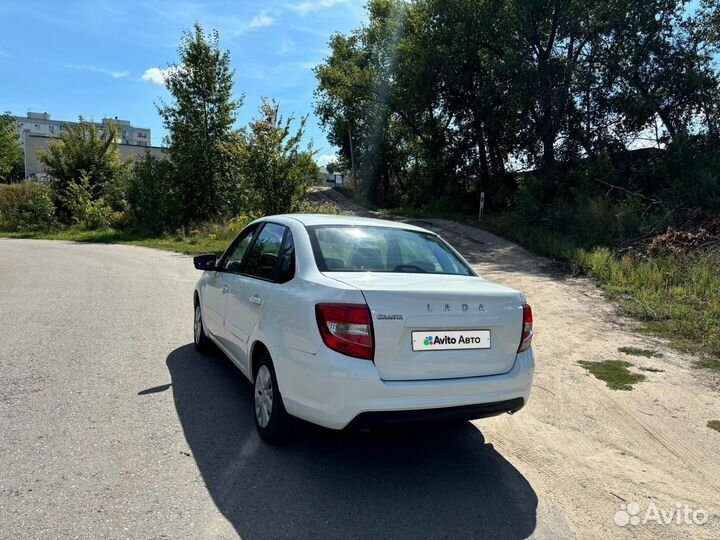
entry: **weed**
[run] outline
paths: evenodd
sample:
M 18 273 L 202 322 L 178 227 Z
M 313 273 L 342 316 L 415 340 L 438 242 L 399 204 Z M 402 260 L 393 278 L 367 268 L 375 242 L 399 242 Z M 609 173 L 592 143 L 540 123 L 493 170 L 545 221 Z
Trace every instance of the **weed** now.
M 578 363 L 597 378 L 606 382 L 607 386 L 614 390 L 633 390 L 632 385 L 643 381 L 646 379 L 645 375 L 634 373 L 628 369 L 632 365 L 628 362 L 617 360 L 607 360 L 599 362 L 581 361 Z
M 634 347 L 619 347 L 618 351 L 625 354 L 633 356 L 639 356 L 649 358 L 659 358 L 663 356 L 660 352 L 656 351 Z
M 716 324 L 720 315 L 720 251 L 710 251 L 679 254 L 658 255 L 638 260 L 628 257 L 617 257 L 609 247 L 599 247 L 587 238 L 546 230 L 539 226 L 529 225 L 513 212 L 495 217 L 484 218 L 480 226 L 516 242 L 537 253 L 565 262 L 574 274 L 583 274 L 591 276 L 611 299 L 617 302 L 622 313 L 642 322 L 641 330 L 648 334 L 666 337 L 678 349 L 700 354 L 704 358 L 696 366 L 720 372 L 720 325 Z
M 720 373 L 720 359 L 707 357 L 699 360 L 694 363 L 695 367 L 696 367 L 713 371 Z

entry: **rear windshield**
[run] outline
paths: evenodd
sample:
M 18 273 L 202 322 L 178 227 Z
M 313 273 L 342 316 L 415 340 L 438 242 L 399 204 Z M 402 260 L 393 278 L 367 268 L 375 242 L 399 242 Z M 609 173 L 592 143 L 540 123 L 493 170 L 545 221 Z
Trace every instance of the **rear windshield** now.
M 447 244 L 434 235 L 416 231 L 374 226 L 359 226 L 323 225 L 307 227 L 310 237 L 316 262 L 320 271 L 341 272 L 397 272 L 466 275 L 474 275 L 471 269 L 463 263 Z

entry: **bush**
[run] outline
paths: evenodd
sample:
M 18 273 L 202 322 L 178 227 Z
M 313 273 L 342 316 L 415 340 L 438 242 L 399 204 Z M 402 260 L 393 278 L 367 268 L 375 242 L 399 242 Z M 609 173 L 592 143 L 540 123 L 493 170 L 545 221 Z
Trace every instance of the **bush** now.
M 55 225 L 55 207 L 53 203 L 52 191 L 47 185 L 31 182 L 18 184 L 0 185 L 0 229 L 10 231 L 47 231 Z
M 131 168 L 127 182 L 127 200 L 129 211 L 129 219 L 135 227 L 145 232 L 153 234 L 175 230 L 180 224 L 184 214 L 181 204 L 180 190 L 175 179 L 175 171 L 172 164 L 168 160 L 156 158 L 148 153 L 134 164 Z
M 69 192 L 79 178 L 84 177 L 87 181 L 87 187 L 93 201 L 107 196 L 106 205 L 113 201 L 106 191 L 114 189 L 112 185 L 122 173 L 126 165 L 120 158 L 118 147 L 115 141 L 118 135 L 118 126 L 112 123 L 101 126 L 85 121 L 81 116 L 79 123 L 65 126 L 60 139 L 52 140 L 46 152 L 39 153 L 39 158 L 52 180 L 52 186 L 57 196 L 56 203 L 58 219 L 63 223 L 78 222 L 77 216 L 72 214 L 72 209 L 66 205 L 72 201 L 73 194 Z
M 519 214 L 524 216 L 530 222 L 535 222 L 540 219 L 542 212 L 544 195 L 541 182 L 534 176 L 529 173 L 520 177 L 516 202 L 516 209 Z
M 114 211 L 104 198 L 93 199 L 93 191 L 88 175 L 83 175 L 80 180 L 69 184 L 66 189 L 63 199 L 64 207 L 68 210 L 74 224 L 78 225 L 82 228 L 90 230 L 104 229 L 109 227 L 112 221 Z
M 284 120 L 279 116 L 277 104 L 263 100 L 260 110 L 260 116 L 249 124 L 241 133 L 241 140 L 234 149 L 228 148 L 227 163 L 234 163 L 250 190 L 249 206 L 265 215 L 286 213 L 294 211 L 305 197 L 307 189 L 318 178 L 318 168 L 314 161 L 311 147 L 301 148 L 306 118 L 301 119 L 299 129 L 293 134 L 291 128 L 293 117 Z

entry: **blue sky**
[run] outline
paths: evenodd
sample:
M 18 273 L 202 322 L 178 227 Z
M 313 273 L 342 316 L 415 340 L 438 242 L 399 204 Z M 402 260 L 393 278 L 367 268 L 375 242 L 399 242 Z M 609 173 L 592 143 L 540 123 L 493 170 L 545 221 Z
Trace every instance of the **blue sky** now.
M 152 128 L 152 145 L 159 145 L 165 133 L 154 102 L 169 95 L 161 84 L 161 70 L 177 59 L 177 47 L 181 33 L 198 21 L 208 30 L 218 29 L 222 47 L 230 50 L 235 76 L 235 93 L 245 93 L 245 102 L 239 114 L 238 125 L 245 124 L 256 112 L 262 96 L 278 99 L 283 114 L 310 115 L 306 136 L 313 141 L 321 163 L 334 153 L 312 114 L 312 95 L 316 81 L 310 69 L 328 55 L 328 37 L 335 31 L 347 32 L 359 26 L 365 18 L 364 3 L 358 0 L 216 1 L 119 1 L 101 0 L 81 2 L 3 0 L 0 18 L 0 110 L 23 116 L 29 111 L 50 113 L 54 119 L 74 120 L 80 115 L 99 121 L 103 117 L 117 117 L 131 121 L 135 126 Z

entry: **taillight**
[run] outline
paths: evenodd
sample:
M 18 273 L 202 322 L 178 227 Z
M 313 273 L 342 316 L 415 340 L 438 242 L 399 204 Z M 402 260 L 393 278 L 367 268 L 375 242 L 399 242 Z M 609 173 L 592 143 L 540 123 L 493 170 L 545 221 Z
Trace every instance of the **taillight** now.
M 530 306 L 524 303 L 523 308 L 523 320 L 522 333 L 518 353 L 527 350 L 531 345 L 533 334 L 533 321 L 532 310 Z
M 316 317 L 319 330 L 325 345 L 331 349 L 346 355 L 363 359 L 373 360 L 374 354 L 374 341 L 370 310 L 366 304 L 316 304 Z

